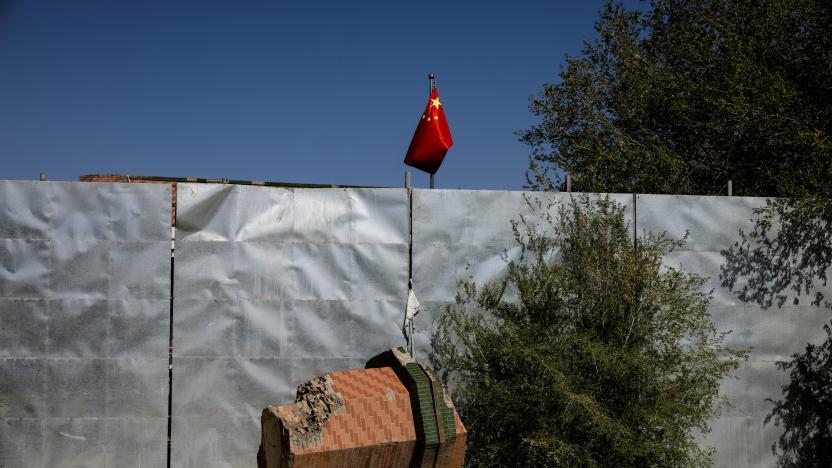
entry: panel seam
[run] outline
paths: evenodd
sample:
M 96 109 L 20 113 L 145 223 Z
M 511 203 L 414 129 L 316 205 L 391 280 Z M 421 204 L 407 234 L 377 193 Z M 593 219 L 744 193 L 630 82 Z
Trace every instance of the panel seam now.
M 173 350 L 174 326 L 173 322 L 174 306 L 174 282 L 176 223 L 177 206 L 176 199 L 177 184 L 171 184 L 171 207 L 173 214 L 171 222 L 171 241 L 170 264 L 170 289 L 169 312 L 168 377 L 167 429 L 166 464 L 167 468 L 171 468 L 172 448 L 172 393 L 173 371 Z

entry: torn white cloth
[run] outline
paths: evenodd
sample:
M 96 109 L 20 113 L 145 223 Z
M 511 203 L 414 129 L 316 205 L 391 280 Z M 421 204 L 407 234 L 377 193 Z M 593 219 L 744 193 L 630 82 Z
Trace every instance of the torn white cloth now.
M 413 290 L 414 289 L 410 289 L 408 295 L 407 303 L 406 308 L 406 314 L 405 321 L 411 321 L 420 311 L 420 305 L 418 300 Z
M 413 319 L 420 311 L 420 305 L 413 290 L 414 289 L 409 289 L 406 307 L 406 311 L 403 329 L 404 334 L 407 341 L 407 349 L 412 355 L 413 351 Z

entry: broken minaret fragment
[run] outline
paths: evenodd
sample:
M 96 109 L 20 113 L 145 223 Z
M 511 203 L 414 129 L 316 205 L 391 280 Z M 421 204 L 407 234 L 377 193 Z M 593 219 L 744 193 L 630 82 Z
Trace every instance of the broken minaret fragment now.
M 364 367 L 371 368 L 391 368 L 408 391 L 410 398 L 417 438 L 417 442 L 410 467 L 459 467 L 463 466 L 466 437 L 466 432 L 449 396 L 442 385 L 434 376 L 431 370 L 411 357 L 403 348 L 393 348 L 370 359 Z
M 446 391 L 428 368 L 415 361 L 402 347 L 386 351 L 370 359 L 366 369 L 332 372 L 313 379 L 299 386 L 295 402 L 286 405 L 265 407 L 261 419 L 261 445 L 257 456 L 259 468 L 317 467 L 402 467 L 462 467 L 464 460 L 466 431 Z

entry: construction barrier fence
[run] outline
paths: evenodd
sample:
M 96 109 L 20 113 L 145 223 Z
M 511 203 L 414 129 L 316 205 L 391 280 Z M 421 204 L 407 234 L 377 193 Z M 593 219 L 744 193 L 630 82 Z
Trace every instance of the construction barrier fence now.
M 500 278 L 509 263 L 521 257 L 511 220 L 537 220 L 540 208 L 569 201 L 570 194 L 493 191 L 345 188 L 287 188 L 191 183 L 176 183 L 176 205 L 169 184 L 148 184 L 0 181 L 0 432 L 0 467 L 123 466 L 230 467 L 253 466 L 259 440 L 259 416 L 264 406 L 293 400 L 296 385 L 325 372 L 362 367 L 369 356 L 405 342 L 402 330 L 409 277 L 424 310 L 416 319 L 415 352 L 423 359 L 428 355 L 431 320 L 455 297 L 457 280 L 470 279 L 480 284 Z M 760 198 L 614 194 L 610 197 L 622 204 L 634 235 L 646 231 L 689 237 L 686 246 L 664 258 L 667 265 L 709 277 L 712 316 L 731 346 L 751 350 L 750 358 L 721 389 L 732 403 L 701 442 L 716 449 L 715 466 L 758 467 L 773 465 L 771 448 L 781 429 L 762 423 L 787 376 L 773 364 L 825 337 L 822 327 L 829 314 L 800 297 L 796 304 L 766 309 L 741 301 L 719 283 L 725 250 L 738 239 L 738 229 L 751 229 L 752 209 L 766 202 Z M 176 228 L 171 227 L 171 206 L 176 210 Z

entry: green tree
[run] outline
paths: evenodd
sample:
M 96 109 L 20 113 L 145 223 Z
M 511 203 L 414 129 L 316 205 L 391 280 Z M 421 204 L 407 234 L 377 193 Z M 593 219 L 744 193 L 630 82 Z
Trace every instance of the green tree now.
M 832 387 L 829 382 L 832 378 L 832 328 L 825 324 L 826 340 L 820 345 L 807 344 L 805 352 L 793 354 L 791 361 L 777 363 L 781 370 L 790 372 L 790 382 L 782 387 L 784 399 L 774 402 L 775 406 L 765 422 L 774 419 L 775 425 L 782 425 L 785 431 L 779 439 L 778 445 L 771 448 L 776 455 L 780 448 L 779 466 L 784 468 L 825 467 L 832 466 Z
M 832 176 L 832 36 L 832 3 L 827 0 L 654 0 L 639 10 L 606 1 L 596 26 L 599 39 L 587 43 L 578 57 L 568 57 L 557 83 L 546 85 L 540 95 L 532 99 L 530 109 L 541 121 L 519 135 L 532 149 L 529 185 L 536 189 L 551 189 L 559 184 L 558 171 L 570 172 L 577 187 L 582 191 L 702 194 L 725 194 L 727 181 L 732 179 L 735 195 L 776 196 L 831 194 L 828 182 Z
M 708 422 L 719 413 L 724 402 L 718 395 L 719 381 L 737 366 L 743 354 L 723 346 L 724 333 L 717 332 L 708 312 L 709 296 L 701 291 L 704 278 L 662 266 L 662 257 L 683 243 L 662 235 L 641 237 L 635 246 L 623 216 L 623 208 L 611 200 L 584 197 L 556 210 L 546 233 L 527 228 L 521 239 L 528 260 L 510 265 L 505 281 L 479 286 L 463 281 L 456 304 L 446 308 L 433 335 L 433 364 L 448 382 L 469 431 L 467 462 L 471 466 L 670 467 L 708 466 L 711 453 L 697 446 L 694 433 L 708 430 Z M 508 299 L 505 291 L 516 291 L 516 299 Z
M 767 306 L 784 303 L 791 292 L 802 294 L 815 292 L 814 284 L 826 282 L 826 271 L 832 263 L 832 114 L 832 1 L 825 0 L 654 0 L 634 9 L 606 0 L 596 25 L 598 39 L 587 43 L 578 57 L 568 57 L 556 83 L 545 85 L 542 93 L 531 100 L 530 109 L 541 121 L 519 135 L 532 149 L 528 179 L 531 188 L 547 190 L 559 186 L 561 172 L 571 173 L 575 187 L 581 191 L 701 194 L 725 194 L 727 181 L 732 179 L 735 195 L 783 197 L 758 210 L 755 228 L 725 253 L 727 261 L 722 275 L 723 285 L 733 288 L 740 278 L 746 280 L 738 292 L 741 297 Z
M 561 172 L 570 173 L 578 190 L 602 192 L 725 194 L 727 181 L 732 180 L 735 194 L 778 197 L 756 211 L 755 227 L 749 232 L 741 232 L 739 242 L 723 252 L 722 285 L 733 289 L 742 300 L 757 302 L 764 307 L 794 303 L 809 294 L 811 304 L 831 306 L 817 286 L 826 284 L 832 258 L 832 101 L 832 4 L 827 0 L 654 0 L 634 9 L 607 1 L 596 24 L 598 39 L 588 43 L 577 57 L 568 57 L 558 82 L 545 86 L 542 93 L 531 100 L 530 110 L 541 120 L 519 137 L 532 148 L 528 177 L 530 188 L 547 190 L 559 186 Z M 832 379 L 819 380 L 816 392 L 832 393 Z M 805 353 L 801 362 L 820 358 L 818 354 Z M 780 443 L 793 443 L 788 431 Z M 789 454 L 780 461 L 788 466 Z

